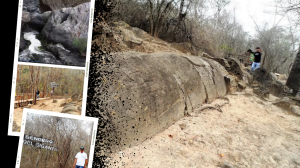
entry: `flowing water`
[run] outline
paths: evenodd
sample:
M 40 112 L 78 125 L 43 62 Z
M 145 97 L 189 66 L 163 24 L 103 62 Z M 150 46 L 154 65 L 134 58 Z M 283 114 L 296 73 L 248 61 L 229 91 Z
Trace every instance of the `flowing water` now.
M 36 31 L 31 31 L 33 32 L 28 32 L 24 33 L 24 36 L 23 36 L 25 40 L 30 41 L 30 46 L 26 49 L 20 52 L 19 57 L 19 61 L 24 62 L 33 62 L 51 64 L 57 64 L 62 65 L 60 64 L 68 65 L 85 66 L 85 59 L 84 57 L 80 57 L 79 54 L 71 52 L 70 50 L 66 49 L 63 45 L 59 44 L 52 44 L 47 47 L 48 50 L 42 50 L 38 48 L 42 46 L 42 45 L 40 40 L 35 37 L 40 33 Z
M 44 51 L 38 48 L 42 46 L 42 45 L 39 39 L 36 38 L 36 35 L 40 33 L 39 32 L 33 31 L 32 32 L 28 32 L 24 33 L 24 36 L 23 36 L 25 40 L 30 41 L 30 45 L 28 48 L 28 49 L 23 50 L 19 55 L 19 61 L 24 62 L 32 62 L 45 63 L 49 63 L 60 64 L 60 63 L 55 56 L 51 53 L 47 51 Z
M 31 43 L 29 47 L 30 48 L 28 48 L 31 53 L 41 54 L 45 54 L 37 47 L 39 47 L 41 46 L 41 42 L 36 38 L 36 34 L 37 36 L 38 32 L 26 32 L 28 33 L 24 33 L 24 39 L 30 41 Z

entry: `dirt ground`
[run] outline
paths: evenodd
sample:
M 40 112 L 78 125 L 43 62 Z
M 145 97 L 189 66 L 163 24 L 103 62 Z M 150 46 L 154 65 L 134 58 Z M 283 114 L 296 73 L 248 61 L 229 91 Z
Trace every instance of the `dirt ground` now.
M 34 109 L 47 111 L 60 112 L 62 111 L 63 107 L 59 107 L 61 103 L 65 102 L 67 100 L 63 99 L 55 99 L 58 101 L 55 103 L 53 103 L 53 99 L 49 98 L 49 99 L 42 100 L 38 100 L 36 104 L 31 106 L 30 109 Z M 18 125 L 21 125 L 23 113 L 23 109 L 19 107 L 19 108 L 14 109 L 13 118 L 14 122 L 15 120 Z M 45 105 L 46 106 L 40 106 L 43 102 Z
M 112 154 L 110 161 L 111 167 L 142 168 L 158 168 L 168 168 L 172 167 L 177 168 L 212 168 L 223 167 L 229 168 L 233 167 L 240 168 L 300 168 L 300 117 L 286 112 L 278 107 L 253 95 L 251 90 L 247 90 L 248 94 L 226 95 L 230 102 L 222 107 L 222 112 L 212 109 L 206 109 L 200 112 L 195 112 L 189 117 L 184 117 L 168 128 L 164 131 L 138 145 L 124 150 L 120 153 Z M 217 100 L 212 103 L 219 104 L 227 100 Z M 277 98 L 272 96 L 271 98 Z

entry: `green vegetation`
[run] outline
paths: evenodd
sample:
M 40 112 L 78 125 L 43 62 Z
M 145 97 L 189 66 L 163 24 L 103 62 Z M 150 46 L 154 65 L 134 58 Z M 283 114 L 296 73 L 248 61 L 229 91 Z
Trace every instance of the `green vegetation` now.
M 39 40 L 40 40 L 42 46 L 38 47 L 40 48 L 38 49 L 45 50 L 45 48 L 49 45 L 53 43 L 48 43 L 44 36 L 43 36 L 39 34 L 35 36 L 37 37 L 36 38 Z
M 75 38 L 73 41 L 73 43 L 77 48 L 84 57 L 85 55 L 84 50 L 85 52 L 87 45 L 87 38 Z
M 42 47 L 44 46 L 39 46 L 38 48 L 43 51 L 46 50 Z
M 220 47 L 220 49 L 224 51 L 225 52 L 233 52 L 233 48 L 230 47 L 226 44 L 222 44 Z

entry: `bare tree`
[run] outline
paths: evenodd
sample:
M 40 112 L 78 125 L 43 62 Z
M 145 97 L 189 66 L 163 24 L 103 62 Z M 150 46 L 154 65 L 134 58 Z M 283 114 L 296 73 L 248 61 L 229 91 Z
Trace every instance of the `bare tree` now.
M 150 22 L 150 34 L 155 37 L 159 37 L 158 36 L 162 28 L 163 23 L 170 12 L 172 8 L 172 2 L 173 4 L 174 0 L 156 0 L 156 4 L 154 1 L 155 0 L 148 0 L 149 6 L 149 10 L 150 14 L 149 18 Z

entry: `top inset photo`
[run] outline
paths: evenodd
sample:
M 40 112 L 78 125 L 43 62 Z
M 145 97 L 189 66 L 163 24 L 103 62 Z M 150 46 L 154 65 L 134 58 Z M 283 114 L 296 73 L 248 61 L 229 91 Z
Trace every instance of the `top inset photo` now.
M 18 62 L 28 62 L 50 64 L 75 66 L 84 67 L 86 62 L 87 53 L 89 25 L 91 4 L 91 0 L 23 0 L 19 48 Z

